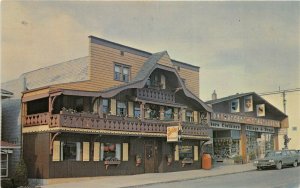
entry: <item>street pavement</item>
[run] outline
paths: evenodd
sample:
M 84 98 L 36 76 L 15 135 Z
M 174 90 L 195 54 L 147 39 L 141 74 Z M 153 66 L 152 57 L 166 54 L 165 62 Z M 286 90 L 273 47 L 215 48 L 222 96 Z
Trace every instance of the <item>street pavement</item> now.
M 48 188 L 80 188 L 107 187 L 111 188 L 130 187 L 139 187 L 148 185 L 152 185 L 164 183 L 178 182 L 182 181 L 199 179 L 200 178 L 219 176 L 229 174 L 241 173 L 243 172 L 252 171 L 256 169 L 251 162 L 247 164 L 233 165 L 216 165 L 210 170 L 204 170 L 204 169 L 184 171 L 177 172 L 161 173 L 154 173 L 133 175 L 119 176 L 106 176 L 87 178 L 74 178 L 52 179 L 48 180 L 49 185 L 41 186 Z M 50 184 L 55 183 L 57 184 Z
M 193 180 L 189 180 L 177 182 L 165 183 L 149 185 L 142 186 L 145 188 L 196 188 L 202 187 L 209 188 L 300 188 L 300 167 L 294 168 L 290 167 L 280 170 L 272 169 L 257 171 L 250 171 L 242 173 L 224 175 L 222 176 L 211 177 L 205 178 L 201 178 Z

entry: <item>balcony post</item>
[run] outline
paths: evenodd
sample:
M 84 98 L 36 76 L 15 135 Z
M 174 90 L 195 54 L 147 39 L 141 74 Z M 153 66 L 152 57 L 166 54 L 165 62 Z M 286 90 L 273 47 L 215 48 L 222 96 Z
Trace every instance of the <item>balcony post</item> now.
M 141 102 L 140 105 L 140 117 L 143 122 L 145 115 L 144 109 L 145 103 L 146 102 Z

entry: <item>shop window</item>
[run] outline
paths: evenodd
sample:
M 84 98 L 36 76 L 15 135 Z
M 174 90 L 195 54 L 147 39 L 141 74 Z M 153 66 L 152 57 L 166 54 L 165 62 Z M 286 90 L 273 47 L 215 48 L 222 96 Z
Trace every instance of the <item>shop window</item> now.
M 167 120 L 173 120 L 174 119 L 173 112 L 173 108 L 167 107 L 165 107 L 164 112 L 164 119 Z
M 79 142 L 62 142 L 61 147 L 62 145 L 62 154 L 61 159 L 64 160 L 69 160 L 80 161 L 81 159 L 81 143 Z
M 8 177 L 8 154 L 4 153 L 5 154 L 1 154 L 1 177 Z
M 130 67 L 125 65 L 117 64 L 115 64 L 114 69 L 114 79 L 119 81 L 128 82 L 130 77 Z
M 191 146 L 181 146 L 179 150 L 179 159 L 182 160 L 186 158 L 191 159 L 193 159 L 193 147 Z
M 107 99 L 103 99 L 102 102 L 102 112 L 107 114 L 109 111 L 109 100 Z
M 140 116 L 140 105 L 137 103 L 133 104 L 135 105 L 134 108 L 134 116 L 135 118 L 139 118 Z
M 121 144 L 117 143 L 118 144 L 114 143 L 101 143 L 100 158 L 101 161 L 106 160 L 120 160 L 121 158 Z
M 117 115 L 119 116 L 123 116 L 123 117 L 127 115 L 127 107 L 125 102 L 117 101 Z
M 193 122 L 194 120 L 193 116 L 193 112 L 191 111 L 186 111 L 186 121 L 189 122 Z

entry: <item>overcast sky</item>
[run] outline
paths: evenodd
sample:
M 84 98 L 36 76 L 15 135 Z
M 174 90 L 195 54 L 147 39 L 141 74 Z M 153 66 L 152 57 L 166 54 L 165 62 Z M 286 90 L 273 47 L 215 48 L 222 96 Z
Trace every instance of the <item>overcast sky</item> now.
M 167 50 L 171 58 L 200 67 L 200 98 L 204 100 L 210 99 L 213 90 L 217 90 L 218 98 L 237 93 L 255 91 L 256 93 L 278 90 L 279 85 L 282 89 L 299 88 L 300 84 L 300 23 L 300 2 L 294 2 L 92 2 L 7 2 L 2 2 L 2 82 L 18 78 L 22 73 L 65 61 L 88 55 L 88 36 L 92 35 L 153 53 Z

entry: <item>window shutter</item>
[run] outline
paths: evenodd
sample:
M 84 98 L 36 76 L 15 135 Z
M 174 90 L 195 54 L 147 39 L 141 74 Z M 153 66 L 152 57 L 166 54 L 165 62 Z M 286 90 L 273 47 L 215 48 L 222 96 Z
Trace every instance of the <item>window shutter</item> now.
M 195 111 L 193 113 L 193 117 L 195 118 L 193 118 L 195 123 L 198 123 L 198 113 L 199 112 Z
M 53 152 L 52 161 L 60 161 L 60 141 L 54 141 L 53 144 L 53 151 L 52 154 Z
M 111 107 L 110 110 L 111 108 L 111 115 L 116 115 L 116 99 L 111 99 L 111 105 L 110 103 Z
M 129 117 L 133 117 L 133 102 L 128 102 L 128 115 Z
M 178 120 L 178 108 L 174 108 L 174 121 Z
M 89 142 L 83 142 L 83 161 L 89 161 L 90 147 Z
M 175 161 L 179 161 L 179 146 L 177 145 L 175 146 L 174 157 L 175 155 L 174 159 Z
M 120 144 L 116 144 L 116 158 L 119 160 L 121 160 L 121 145 Z
M 100 142 L 94 142 L 94 150 L 93 157 L 93 161 L 99 161 L 100 149 Z
M 100 160 L 103 161 L 104 159 L 104 144 L 103 143 L 100 144 L 101 146 L 100 150 L 101 148 L 100 153 Z
M 194 161 L 198 161 L 198 146 L 194 146 Z
M 76 142 L 76 161 L 80 161 L 81 159 L 81 143 L 80 142 Z
M 123 157 L 122 155 L 123 159 L 121 160 L 125 161 L 128 161 L 128 143 L 123 143 Z

